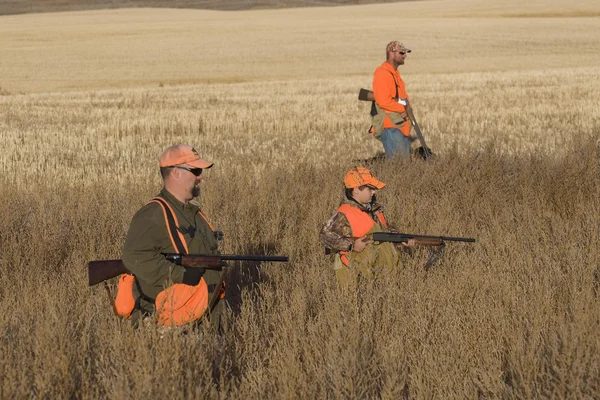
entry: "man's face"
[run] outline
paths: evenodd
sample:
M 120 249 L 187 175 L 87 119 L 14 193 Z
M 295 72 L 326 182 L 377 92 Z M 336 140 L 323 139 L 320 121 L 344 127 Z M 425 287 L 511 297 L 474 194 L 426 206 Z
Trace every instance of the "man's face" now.
M 203 171 L 201 168 L 197 168 L 187 165 L 180 165 L 175 167 L 179 170 L 179 182 L 183 189 L 190 195 L 190 199 L 199 196 L 200 192 L 200 183 L 203 179 Z
M 353 189 L 353 197 L 360 205 L 365 205 L 371 202 L 373 196 L 376 192 L 377 189 L 371 186 L 366 185 Z
M 393 56 L 395 62 L 399 65 L 403 65 L 407 55 L 406 51 L 404 49 L 401 49 L 393 51 L 394 58 Z

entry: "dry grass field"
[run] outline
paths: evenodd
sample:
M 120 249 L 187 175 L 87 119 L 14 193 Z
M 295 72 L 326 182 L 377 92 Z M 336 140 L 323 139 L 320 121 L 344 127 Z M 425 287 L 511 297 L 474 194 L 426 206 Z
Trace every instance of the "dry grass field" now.
M 353 78 L 356 84 L 369 85 L 373 69 L 384 57 L 385 44 L 395 37 L 414 50 L 403 70 L 407 76 L 477 72 L 535 71 L 599 66 L 598 32 L 600 12 L 596 0 L 580 0 L 566 9 L 559 0 L 530 2 L 522 5 L 515 0 L 489 5 L 480 0 L 441 0 L 341 7 L 238 11 L 229 12 L 194 10 L 134 9 L 3 16 L 0 25 L 0 87 L 11 93 L 49 92 L 94 89 L 143 87 L 150 88 L 169 85 L 295 80 Z
M 600 109 L 597 102 L 600 89 L 600 4 L 581 0 L 567 7 L 556 1 L 443 0 L 343 7 L 233 12 L 139 9 L 0 16 L 0 200 L 0 347 L 0 398 L 384 398 L 598 398 L 600 391 L 600 252 Z M 161 188 L 157 160 L 163 148 L 177 142 L 190 143 L 215 164 L 203 181 L 201 201 L 212 222 L 226 233 L 222 253 L 290 255 L 290 264 L 233 264 L 228 296 L 231 306 L 221 336 L 204 329 L 188 334 L 162 333 L 152 324 L 136 330 L 112 315 L 103 287 L 87 288 L 87 260 L 118 258 L 132 214 Z M 340 292 L 317 234 L 342 197 L 342 177 L 349 168 L 381 151 L 381 144 L 367 134 L 369 105 L 355 100 L 359 87 L 370 87 L 372 71 L 381 63 L 386 42 L 398 38 L 413 50 L 401 70 L 422 129 L 437 158 L 433 161 L 376 161 L 368 165 L 388 186 L 378 194 L 391 220 L 405 232 L 477 237 L 476 244 L 449 244 L 436 268 L 423 270 L 430 249 L 420 249 L 386 279 L 368 282 L 353 292 Z

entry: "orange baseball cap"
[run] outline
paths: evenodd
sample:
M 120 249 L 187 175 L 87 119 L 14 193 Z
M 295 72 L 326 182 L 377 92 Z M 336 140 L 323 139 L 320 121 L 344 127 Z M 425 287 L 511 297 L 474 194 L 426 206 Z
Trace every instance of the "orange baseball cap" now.
M 178 145 L 173 145 L 164 150 L 160 158 L 160 167 L 168 167 L 185 164 L 193 167 L 206 169 L 212 167 L 213 163 L 203 159 L 201 159 L 197 151 L 191 146 L 183 144 L 176 144 Z
M 377 189 L 383 188 L 386 184 L 376 179 L 369 170 L 363 167 L 355 167 L 345 174 L 344 181 L 345 187 L 349 189 L 366 185 L 371 186 Z

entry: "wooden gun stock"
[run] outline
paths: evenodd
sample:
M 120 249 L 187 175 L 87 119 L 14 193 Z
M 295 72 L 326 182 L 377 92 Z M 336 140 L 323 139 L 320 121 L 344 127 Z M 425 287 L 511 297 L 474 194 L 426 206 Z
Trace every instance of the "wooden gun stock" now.
M 374 94 L 372 91 L 365 89 L 361 88 L 359 92 L 358 99 L 362 101 L 375 101 Z
M 414 238 L 415 240 L 415 244 L 418 246 L 441 246 L 444 244 L 443 240 L 442 240 L 438 238 Z
M 128 272 L 127 271 L 122 261 L 122 260 L 101 260 L 97 261 L 90 261 L 88 264 L 88 283 L 90 287 L 112 278 Z

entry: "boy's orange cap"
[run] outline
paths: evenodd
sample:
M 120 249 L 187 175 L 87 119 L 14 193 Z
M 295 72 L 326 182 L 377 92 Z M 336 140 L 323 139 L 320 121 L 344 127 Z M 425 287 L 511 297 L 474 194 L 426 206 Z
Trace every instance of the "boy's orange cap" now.
M 176 144 L 178 145 L 173 145 L 164 150 L 160 158 L 160 167 L 168 167 L 185 164 L 193 167 L 206 169 L 212 167 L 213 163 L 200 158 L 198 152 L 191 146 L 183 144 Z
M 363 167 L 356 167 L 352 169 L 345 175 L 344 180 L 345 187 L 349 189 L 362 186 L 367 185 L 371 186 L 377 189 L 383 188 L 386 184 L 376 179 L 369 170 Z

